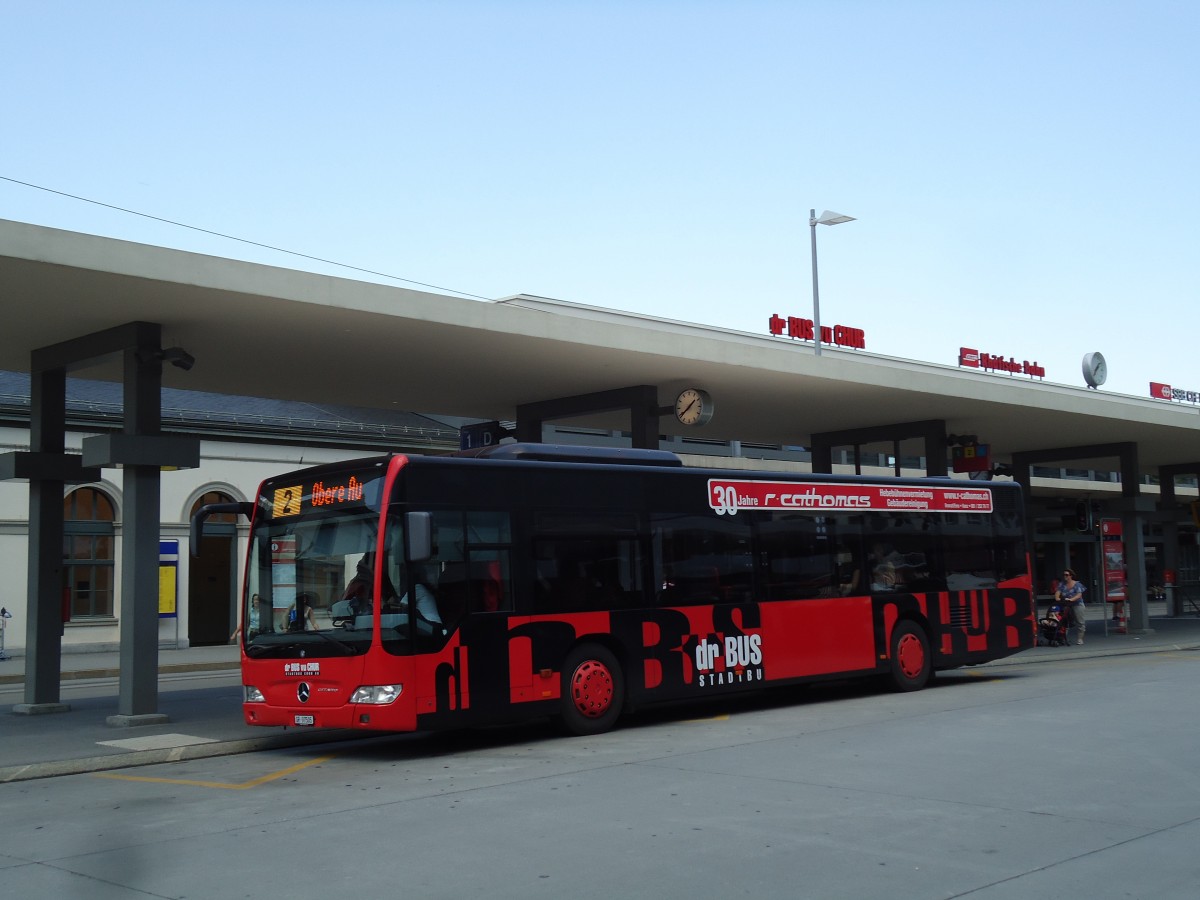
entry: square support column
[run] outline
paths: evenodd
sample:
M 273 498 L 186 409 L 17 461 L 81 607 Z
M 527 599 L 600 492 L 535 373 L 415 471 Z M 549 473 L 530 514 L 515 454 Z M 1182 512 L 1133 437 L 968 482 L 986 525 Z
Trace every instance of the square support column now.
M 118 726 L 156 724 L 168 721 L 168 717 L 158 712 L 158 546 L 160 526 L 160 472 L 157 466 L 126 463 L 123 475 L 124 505 L 120 633 L 121 639 L 118 715 L 108 717 L 109 724 Z M 125 350 L 124 399 L 125 435 L 157 437 L 161 424 L 161 361 L 146 361 L 145 347 Z
M 13 707 L 15 713 L 26 714 L 67 711 L 71 707 L 61 702 L 61 637 L 63 630 L 62 586 L 63 510 L 64 481 L 52 478 L 30 480 L 26 644 L 26 665 L 23 703 Z M 31 373 L 31 450 L 39 454 L 62 454 L 65 449 L 65 417 L 66 373 L 63 369 Z

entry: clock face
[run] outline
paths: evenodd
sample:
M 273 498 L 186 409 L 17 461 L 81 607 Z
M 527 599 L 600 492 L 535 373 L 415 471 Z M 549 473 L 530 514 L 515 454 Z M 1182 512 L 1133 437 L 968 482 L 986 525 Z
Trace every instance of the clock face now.
M 713 412 L 713 406 L 711 398 L 707 392 L 697 389 L 686 389 L 678 395 L 675 406 L 675 413 L 678 420 L 684 425 L 695 426 L 707 424 L 711 420 Z
M 1085 381 L 1089 387 L 1098 387 L 1106 382 L 1107 374 L 1107 364 L 1102 354 L 1098 352 L 1093 352 L 1085 355 L 1083 362 L 1083 373 Z

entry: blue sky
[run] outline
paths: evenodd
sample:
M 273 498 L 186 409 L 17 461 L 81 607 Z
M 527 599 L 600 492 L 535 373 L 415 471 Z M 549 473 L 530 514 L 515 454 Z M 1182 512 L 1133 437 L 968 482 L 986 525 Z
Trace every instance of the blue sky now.
M 1098 350 L 1109 360 L 1108 391 L 1146 397 L 1151 380 L 1200 391 L 1195 327 L 1200 264 L 1197 189 L 1200 4 L 1192 2 L 849 0 L 842 2 L 403 2 L 1 2 L 0 69 L 4 85 L 0 179 L 0 218 L 367 280 L 386 280 L 166 224 L 14 183 L 23 182 L 221 233 L 489 299 L 522 292 L 764 334 L 771 314 L 813 316 L 808 210 L 832 209 L 858 220 L 818 231 L 822 322 L 863 328 L 868 351 L 955 366 L 960 346 L 1041 363 L 1049 381 L 1082 386 L 1081 357 Z

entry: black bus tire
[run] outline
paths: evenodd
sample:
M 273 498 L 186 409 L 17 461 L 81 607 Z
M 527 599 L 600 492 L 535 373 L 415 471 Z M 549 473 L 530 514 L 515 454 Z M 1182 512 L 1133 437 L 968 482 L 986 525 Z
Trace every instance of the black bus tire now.
M 621 714 L 624 703 L 624 679 L 617 659 L 609 650 L 597 644 L 583 644 L 572 650 L 563 662 L 560 717 L 563 727 L 570 733 L 578 736 L 599 734 L 611 729 Z
M 919 690 L 925 687 L 932 675 L 932 659 L 929 640 L 925 630 L 910 620 L 901 620 L 895 626 L 891 639 L 890 672 L 891 683 L 897 691 L 906 692 Z

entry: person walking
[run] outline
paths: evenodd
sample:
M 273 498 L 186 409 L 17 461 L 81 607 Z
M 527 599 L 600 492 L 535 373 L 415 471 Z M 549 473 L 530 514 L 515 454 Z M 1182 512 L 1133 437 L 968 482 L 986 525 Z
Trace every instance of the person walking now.
M 1076 628 L 1076 644 L 1081 646 L 1084 642 L 1084 637 L 1086 630 L 1085 614 L 1086 608 L 1083 601 L 1084 587 L 1077 579 L 1073 570 L 1068 568 L 1063 571 L 1062 580 L 1055 594 L 1055 598 L 1069 613 L 1068 626 L 1073 623 Z

